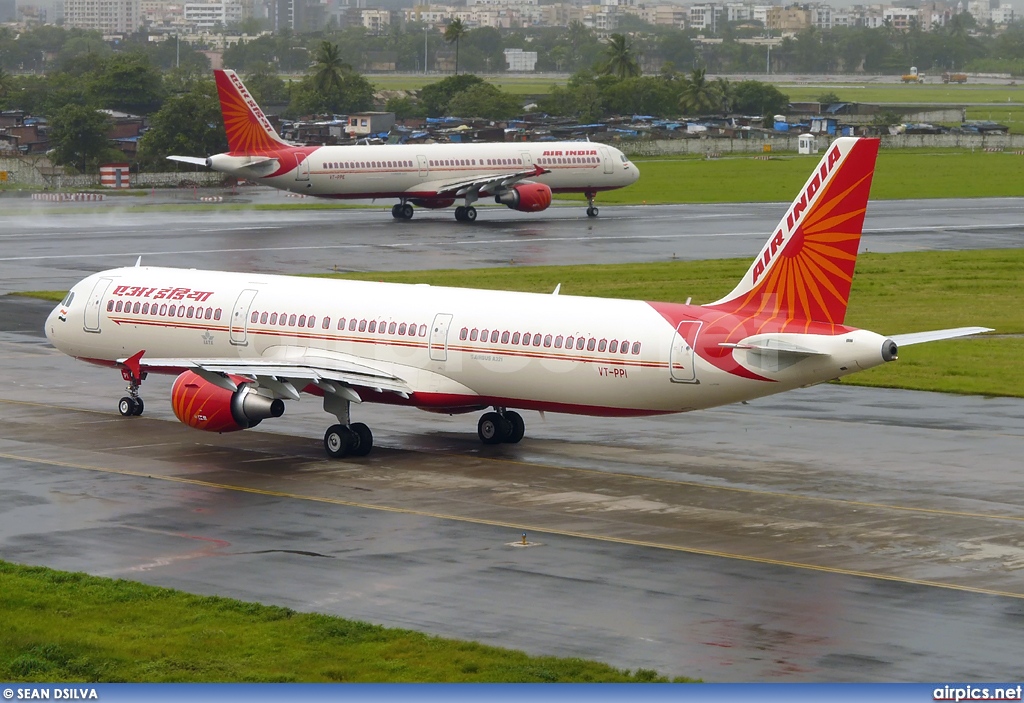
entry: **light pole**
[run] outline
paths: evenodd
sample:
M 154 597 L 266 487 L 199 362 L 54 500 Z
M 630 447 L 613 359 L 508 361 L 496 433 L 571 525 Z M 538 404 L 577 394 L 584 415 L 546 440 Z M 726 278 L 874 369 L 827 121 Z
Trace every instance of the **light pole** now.
M 428 51 L 428 34 L 429 24 L 425 23 L 424 32 L 424 75 L 428 74 L 427 73 L 427 67 L 428 65 L 427 61 Z

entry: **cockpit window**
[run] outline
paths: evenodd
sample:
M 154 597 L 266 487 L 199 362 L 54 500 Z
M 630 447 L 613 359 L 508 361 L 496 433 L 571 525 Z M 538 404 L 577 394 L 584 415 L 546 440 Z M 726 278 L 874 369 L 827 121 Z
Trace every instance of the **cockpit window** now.
M 620 157 L 621 161 L 625 163 L 626 162 L 628 161 L 627 157 L 623 154 L 620 153 Z
M 60 305 L 65 307 L 70 306 L 74 298 L 74 292 L 70 291 L 61 302 Z

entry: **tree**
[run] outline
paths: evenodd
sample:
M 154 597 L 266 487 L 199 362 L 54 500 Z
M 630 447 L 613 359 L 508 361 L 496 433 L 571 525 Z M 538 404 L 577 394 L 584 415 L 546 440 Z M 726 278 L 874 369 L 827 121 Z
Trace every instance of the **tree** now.
M 133 113 L 146 115 L 158 109 L 162 103 L 164 97 L 163 80 L 161 73 L 152 66 L 147 56 L 143 54 L 117 54 L 106 60 L 101 68 L 88 83 L 88 94 L 91 100 L 102 108 L 120 110 Z
M 339 50 L 338 45 L 325 40 L 319 44 L 314 60 L 313 83 L 317 91 L 329 95 L 338 93 L 342 89 L 343 79 L 343 74 L 351 70 L 351 66 L 342 61 Z
M 467 35 L 469 31 L 461 19 L 456 18 L 448 24 L 444 32 L 444 40 L 449 44 L 454 43 L 456 50 L 455 75 L 458 75 L 459 53 L 459 46 L 461 39 Z
M 490 84 L 481 82 L 454 96 L 448 106 L 450 114 L 494 120 L 505 119 L 512 117 L 522 112 L 522 104 L 519 98 L 503 91 Z
M 789 102 L 789 97 L 778 90 L 774 85 L 752 80 L 736 83 L 732 89 L 734 110 L 742 114 L 768 117 L 785 111 Z
M 629 44 L 627 39 L 623 34 L 610 34 L 605 51 L 606 59 L 601 69 L 601 73 L 616 76 L 620 79 L 637 76 L 641 73 L 640 65 Z
M 52 117 L 49 136 L 53 151 L 53 162 L 60 165 L 72 165 L 82 172 L 96 168 L 100 159 L 108 154 L 111 149 L 107 136 L 110 126 L 109 118 L 104 114 L 85 106 L 71 104 L 64 107 Z
M 827 92 L 818 96 L 816 99 L 817 102 L 823 104 L 833 104 L 842 102 L 840 97 L 836 93 L 832 92 Z
M 139 159 L 150 165 L 163 167 L 167 156 L 172 154 L 202 156 L 225 152 L 228 146 L 215 85 L 211 80 L 196 85 L 187 93 L 169 98 L 160 110 L 151 117 L 151 127 L 142 138 L 139 147 Z
M 374 87 L 362 76 L 352 71 L 344 71 L 340 77 L 340 83 L 337 88 L 331 92 L 322 92 L 316 87 L 314 75 L 308 76 L 296 84 L 292 83 L 291 102 L 288 111 L 293 116 L 301 116 L 319 114 L 345 113 L 370 109 L 374 102 Z
M 8 96 L 13 92 L 14 82 L 11 75 L 5 71 L 1 65 L 0 67 L 0 105 L 5 104 Z
M 686 115 L 701 115 L 717 110 L 720 103 L 720 97 L 714 84 L 707 81 L 704 69 L 694 69 L 684 81 L 680 97 L 680 107 Z
M 448 106 L 455 95 L 466 90 L 475 85 L 484 83 L 483 79 L 471 74 L 465 74 L 448 77 L 438 82 L 424 86 L 419 92 L 419 100 L 427 115 L 431 117 L 437 117 L 449 114 Z
M 245 75 L 244 80 L 246 87 L 259 105 L 281 104 L 288 103 L 289 99 L 287 86 L 270 64 L 263 64 L 257 66 L 252 72 Z

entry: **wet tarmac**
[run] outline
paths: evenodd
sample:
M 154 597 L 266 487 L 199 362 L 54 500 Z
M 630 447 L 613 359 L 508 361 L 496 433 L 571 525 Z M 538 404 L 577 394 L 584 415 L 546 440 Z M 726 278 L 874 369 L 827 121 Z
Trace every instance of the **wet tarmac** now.
M 6 198 L 0 201 L 0 293 L 30 289 L 63 289 L 97 270 L 132 264 L 140 254 L 146 264 L 281 273 L 305 273 L 338 270 L 392 270 L 657 261 L 755 256 L 788 204 L 739 204 L 603 207 L 599 218 L 586 218 L 581 204 L 553 207 L 538 215 L 513 212 L 502 206 L 481 207 L 479 220 L 472 224 L 455 223 L 451 211 L 418 211 L 413 221 L 395 221 L 386 209 L 258 211 L 246 209 L 195 211 L 126 211 L 125 204 L 136 205 L 148 199 L 122 197 L 96 203 L 36 203 Z M 1024 199 L 991 199 L 880 201 L 870 203 L 862 249 L 879 252 L 1024 247 Z M 280 192 L 259 188 L 238 197 L 248 202 L 311 202 L 285 198 Z M 156 199 L 161 203 L 171 195 L 161 194 Z
M 0 297 L 0 483 L 0 558 L 353 617 L 546 654 L 595 658 L 626 668 L 644 667 L 716 681 L 823 681 L 1009 680 L 1018 677 L 1024 615 L 1024 499 L 1020 491 L 1020 457 L 1024 451 L 1024 402 L 826 385 L 713 411 L 657 418 L 616 420 L 530 413 L 521 445 L 482 448 L 475 436 L 475 415 L 441 417 L 403 408 L 359 405 L 355 414 L 374 429 L 378 449 L 364 460 L 327 461 L 319 442 L 330 419 L 313 400 L 289 404 L 286 416 L 250 431 L 220 436 L 194 432 L 174 420 L 168 400 L 171 378 L 151 377 L 144 386 L 146 416 L 126 419 L 115 413 L 122 383 L 117 373 L 72 361 L 49 347 L 39 330 L 49 304 Z

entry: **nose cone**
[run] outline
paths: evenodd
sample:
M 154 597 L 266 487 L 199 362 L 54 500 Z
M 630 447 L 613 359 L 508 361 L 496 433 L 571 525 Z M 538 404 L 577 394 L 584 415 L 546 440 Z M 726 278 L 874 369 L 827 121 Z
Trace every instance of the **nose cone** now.
M 68 308 L 58 304 L 49 314 L 44 324 L 44 333 L 46 337 L 53 346 L 59 350 L 64 351 L 62 347 L 63 337 L 61 333 L 66 325 L 69 312 Z
M 632 184 L 636 182 L 639 178 L 640 174 L 639 170 L 634 163 L 630 161 L 631 162 L 627 162 L 628 172 L 628 184 Z

